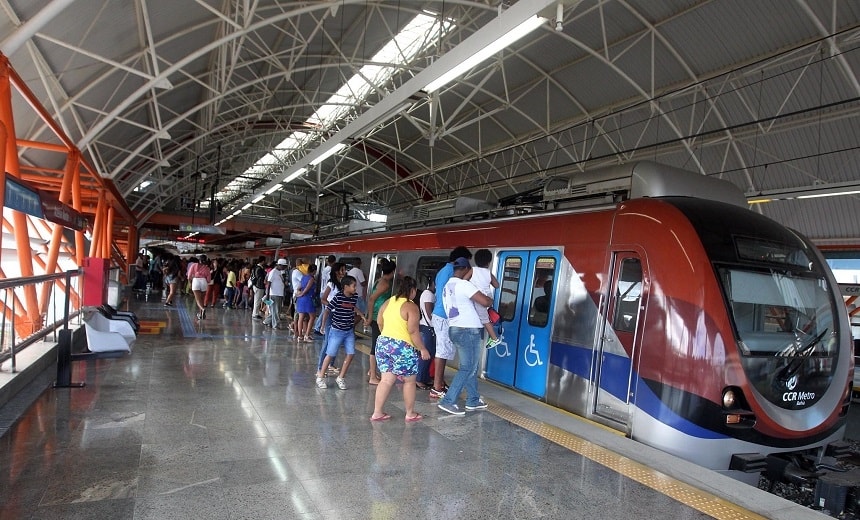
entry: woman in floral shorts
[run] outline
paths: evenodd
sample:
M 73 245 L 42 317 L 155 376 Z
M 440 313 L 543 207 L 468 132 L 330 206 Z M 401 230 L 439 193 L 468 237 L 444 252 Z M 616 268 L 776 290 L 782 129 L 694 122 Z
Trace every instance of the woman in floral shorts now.
M 417 364 L 419 352 L 423 360 L 428 360 L 431 356 L 424 346 L 419 329 L 420 310 L 413 300 L 417 293 L 417 282 L 409 276 L 402 278 L 394 295 L 381 306 L 377 319 L 381 332 L 377 342 L 376 353 L 377 365 L 381 373 L 381 381 L 376 390 L 375 407 L 370 421 L 383 421 L 391 418 L 382 409 L 394 384 L 399 377 L 404 380 L 403 391 L 404 405 L 406 409 L 405 422 L 414 422 L 419 420 L 423 417 L 414 411 L 414 406 L 416 390 Z

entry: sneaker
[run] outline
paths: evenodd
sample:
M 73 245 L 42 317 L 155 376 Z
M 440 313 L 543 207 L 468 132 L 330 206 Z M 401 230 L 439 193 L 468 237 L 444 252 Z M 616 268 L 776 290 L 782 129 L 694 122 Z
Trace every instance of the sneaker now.
M 337 377 L 335 381 L 339 389 L 344 390 L 348 389 L 346 383 L 344 379 L 340 377 Z
M 436 406 L 440 409 L 450 414 L 455 415 L 465 415 L 465 411 L 461 410 L 457 404 L 443 404 L 441 403 Z
M 253 318 L 251 319 L 255 320 L 259 320 L 258 321 L 263 319 L 264 318 L 260 315 L 255 315 L 251 317 Z
M 488 337 L 487 342 L 485 346 L 488 350 L 494 348 L 501 343 L 501 340 Z
M 437 390 L 434 388 L 432 388 L 429 393 L 429 397 L 435 399 L 439 399 L 443 398 L 446 394 L 446 392 L 444 391 Z
M 317 387 L 323 389 L 327 388 L 327 384 L 325 379 L 320 377 L 316 377 L 316 383 Z
M 487 408 L 488 407 L 487 403 L 482 400 L 479 399 L 478 403 L 474 405 L 466 405 L 465 408 L 468 411 L 482 410 Z

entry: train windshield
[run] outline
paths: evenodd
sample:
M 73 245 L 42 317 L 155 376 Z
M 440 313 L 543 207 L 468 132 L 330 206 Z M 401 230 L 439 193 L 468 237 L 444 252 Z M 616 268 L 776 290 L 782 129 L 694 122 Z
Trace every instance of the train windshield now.
M 787 270 L 747 270 L 723 267 L 720 272 L 737 332 L 741 353 L 748 356 L 770 356 L 784 358 L 812 358 L 833 357 L 837 354 L 838 338 L 834 325 L 836 323 L 833 305 L 825 277 L 817 277 L 807 271 L 801 275 Z

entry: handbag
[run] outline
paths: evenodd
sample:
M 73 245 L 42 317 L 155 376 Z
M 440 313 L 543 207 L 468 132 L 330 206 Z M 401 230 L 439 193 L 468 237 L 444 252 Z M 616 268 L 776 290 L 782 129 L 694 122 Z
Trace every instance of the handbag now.
M 500 315 L 493 307 L 489 307 L 487 310 L 489 320 L 493 325 L 497 325 L 501 319 Z

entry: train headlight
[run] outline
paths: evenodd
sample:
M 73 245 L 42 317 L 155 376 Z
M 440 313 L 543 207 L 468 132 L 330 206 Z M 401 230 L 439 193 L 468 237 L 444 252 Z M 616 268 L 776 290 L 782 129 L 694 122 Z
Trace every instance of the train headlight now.
M 729 388 L 729 389 L 724 390 L 722 397 L 722 404 L 725 409 L 731 409 L 735 406 L 737 401 L 735 393 L 733 389 Z

